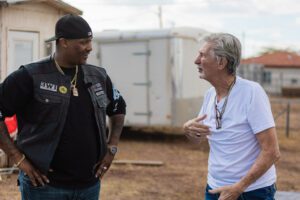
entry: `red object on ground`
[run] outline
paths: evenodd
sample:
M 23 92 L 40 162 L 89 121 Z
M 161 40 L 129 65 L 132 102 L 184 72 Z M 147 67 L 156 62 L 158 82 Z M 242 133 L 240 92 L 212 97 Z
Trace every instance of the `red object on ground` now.
M 10 135 L 15 134 L 17 130 L 17 122 L 16 115 L 15 115 L 11 117 L 6 117 L 5 119 L 5 123 L 7 127 L 8 131 Z

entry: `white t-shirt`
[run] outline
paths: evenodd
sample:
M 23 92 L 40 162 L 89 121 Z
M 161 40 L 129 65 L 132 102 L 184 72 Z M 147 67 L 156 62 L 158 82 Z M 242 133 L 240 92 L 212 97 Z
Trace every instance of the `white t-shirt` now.
M 215 99 L 216 93 L 214 88 L 209 89 L 206 94 L 199 115 L 207 114 L 207 118 L 202 122 L 211 127 L 211 134 L 208 138 L 210 149 L 208 164 L 208 184 L 213 188 L 217 188 L 222 186 L 231 185 L 237 182 L 246 175 L 257 158 L 261 150 L 255 134 L 275 126 L 268 97 L 263 89 L 258 83 L 250 81 L 237 77 L 236 82 L 230 93 L 225 111 L 222 118 L 222 129 L 216 129 L 215 114 Z M 276 173 L 274 164 L 267 172 L 256 181 L 248 187 L 245 191 L 249 191 L 272 185 L 276 180 Z M 221 111 L 225 99 L 224 97 L 217 105 Z

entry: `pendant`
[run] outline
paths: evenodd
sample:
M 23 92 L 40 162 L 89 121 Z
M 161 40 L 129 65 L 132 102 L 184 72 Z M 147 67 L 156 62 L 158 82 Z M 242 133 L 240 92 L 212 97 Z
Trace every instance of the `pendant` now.
M 73 96 L 79 96 L 78 90 L 74 85 L 72 88 L 72 92 Z

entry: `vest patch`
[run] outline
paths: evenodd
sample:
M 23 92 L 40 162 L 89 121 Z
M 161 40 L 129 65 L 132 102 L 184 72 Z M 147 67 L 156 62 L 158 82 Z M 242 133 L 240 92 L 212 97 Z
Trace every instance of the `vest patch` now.
M 66 94 L 68 90 L 65 86 L 60 86 L 59 88 L 59 92 L 63 94 Z
M 104 95 L 104 92 L 102 87 L 100 83 L 98 83 L 91 86 L 91 87 L 96 96 Z
M 54 92 L 58 92 L 57 91 L 58 86 L 54 84 L 46 82 L 41 81 L 40 85 L 40 89 L 46 90 Z
M 118 100 L 119 99 L 121 95 L 119 91 L 114 87 L 113 88 L 113 96 L 114 100 Z
M 96 95 L 97 96 L 104 95 L 104 91 L 99 91 L 95 93 Z

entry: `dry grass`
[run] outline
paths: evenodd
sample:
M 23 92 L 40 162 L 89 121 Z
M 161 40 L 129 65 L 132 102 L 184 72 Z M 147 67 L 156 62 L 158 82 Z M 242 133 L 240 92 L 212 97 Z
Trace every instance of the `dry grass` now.
M 281 158 L 277 165 L 278 182 L 277 183 L 279 190 L 290 191 L 300 191 L 300 155 L 299 157 L 300 151 L 300 131 L 294 131 L 290 137 L 286 138 L 283 134 L 279 137 L 279 141 L 281 153 Z
M 208 147 L 207 142 L 203 142 L 199 147 L 190 143 L 182 136 L 174 136 L 142 134 L 137 134 L 128 134 L 127 137 L 123 137 L 120 144 L 120 150 L 117 155 L 116 159 L 145 160 L 153 160 L 162 161 L 165 165 L 154 167 L 146 166 L 124 165 L 118 165 L 114 164 L 104 178 L 102 182 L 101 200 L 126 200 L 130 199 L 135 200 L 191 200 L 202 199 L 206 182 Z M 300 144 L 300 129 L 296 127 L 299 126 L 300 110 L 300 105 L 294 105 L 292 112 L 293 115 L 291 123 L 294 127 L 290 133 L 290 138 L 285 137 L 284 121 L 285 117 L 280 118 L 277 130 L 282 157 L 280 161 L 275 165 L 277 166 L 278 180 L 277 185 L 279 190 L 290 191 L 300 191 Z M 15 200 L 20 199 L 19 193 L 16 184 L 16 174 L 9 177 L 3 177 L 4 181 L 0 181 L 0 200 Z M 275 105 L 273 111 L 277 112 L 278 110 Z
M 148 200 L 152 199 L 165 200 L 183 199 L 194 199 L 202 193 L 199 189 L 203 183 L 205 183 L 207 167 L 207 151 L 199 151 L 199 147 L 190 146 L 182 136 L 178 138 L 169 140 L 160 139 L 158 140 L 152 139 L 145 142 L 145 139 L 132 141 L 133 140 L 126 140 L 121 143 L 121 151 L 117 158 L 118 159 L 149 160 L 158 160 L 164 162 L 164 165 L 159 167 L 140 166 L 128 165 L 114 165 L 103 181 L 102 197 L 105 199 L 116 199 L 120 200 L 131 199 L 143 199 Z M 118 196 L 111 196 L 111 191 L 115 191 Z M 120 188 L 119 191 L 112 188 Z M 120 191 L 122 191 L 123 195 L 119 195 Z
M 118 156 L 118 159 L 131 159 L 154 160 L 161 160 L 166 164 L 161 167 L 140 167 L 129 165 L 115 165 L 103 180 L 102 197 L 107 200 L 119 200 L 132 199 L 136 200 L 153 199 L 163 200 L 167 199 L 178 200 L 182 199 L 187 200 L 192 200 L 201 199 L 206 184 L 207 162 L 207 144 L 203 143 L 202 147 L 192 146 L 182 138 L 174 141 L 164 141 L 160 142 L 154 141 L 123 141 L 121 145 L 122 151 Z M 300 191 L 300 166 L 296 164 L 300 161 L 299 155 L 300 149 L 300 137 L 295 134 L 289 139 L 285 138 L 279 129 L 279 139 L 282 155 L 282 159 L 277 163 L 278 179 L 278 189 L 286 191 Z M 123 194 L 115 196 L 119 192 Z M 110 194 L 114 191 L 113 195 Z
M 123 138 L 120 144 L 120 151 L 115 159 L 146 160 L 158 160 L 164 162 L 163 166 L 152 167 L 148 166 L 124 165 L 112 165 L 110 170 L 103 179 L 102 183 L 101 198 L 105 200 L 125 200 L 129 199 L 136 200 L 191 200 L 202 199 L 206 180 L 208 150 L 207 143 L 203 142 L 201 147 L 193 145 L 187 141 L 184 137 L 145 137 L 133 136 L 135 137 Z M 278 179 L 278 189 L 289 191 L 300 191 L 300 166 L 296 164 L 300 162 L 299 154 L 300 150 L 300 136 L 295 132 L 287 139 L 279 129 L 279 140 L 282 156 L 281 160 L 277 163 Z M 0 200 L 15 200 L 20 199 L 16 182 L 17 175 L 15 174 L 9 177 L 2 177 L 5 179 L 0 182 Z

